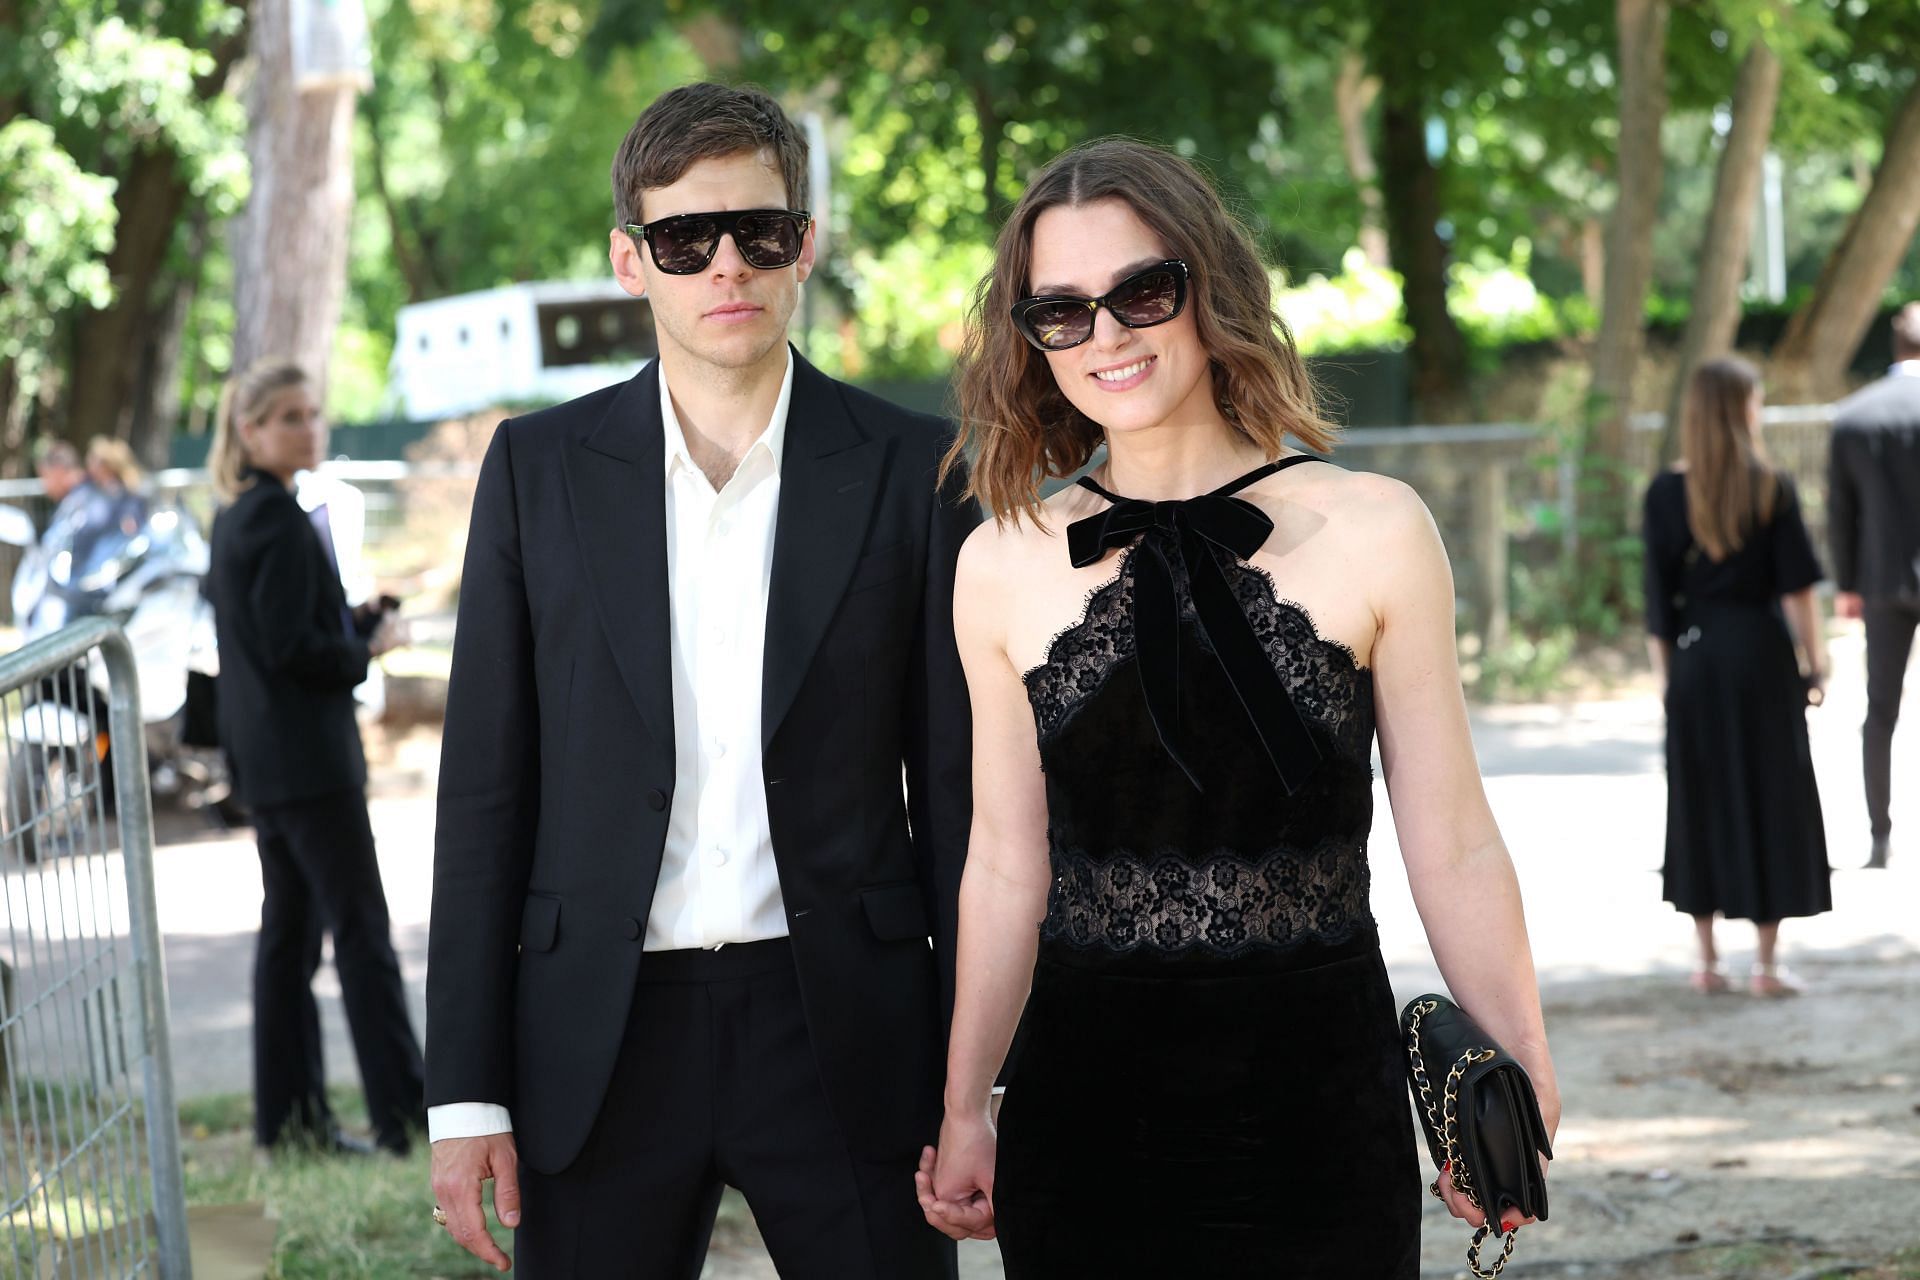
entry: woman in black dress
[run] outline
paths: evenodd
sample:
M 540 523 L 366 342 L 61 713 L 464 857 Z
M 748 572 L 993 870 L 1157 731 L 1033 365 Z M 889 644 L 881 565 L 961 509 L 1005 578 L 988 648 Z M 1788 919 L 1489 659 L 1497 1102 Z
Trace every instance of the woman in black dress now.
M 324 507 L 305 513 L 292 492 L 295 476 L 324 458 L 327 436 L 310 380 L 298 366 L 268 359 L 232 379 L 223 398 L 211 459 L 216 489 L 226 504 L 214 519 L 208 592 L 215 608 L 218 648 L 217 717 L 238 791 L 253 814 L 263 879 L 263 904 L 253 977 L 256 1141 L 264 1147 L 292 1141 L 348 1152 L 365 1148 L 339 1132 L 327 1103 L 318 1012 L 311 986 L 328 932 L 377 1146 L 404 1155 L 424 1118 L 422 1055 L 410 1023 L 364 796 L 366 773 L 352 690 L 367 677 L 369 660 L 395 643 L 399 630 L 384 604 L 348 608 Z
M 1516 881 L 1477 774 L 1456 667 L 1450 570 L 1430 516 L 1407 487 L 1286 449 L 1285 433 L 1323 451 L 1332 441 L 1250 238 L 1188 163 L 1144 144 L 1111 139 L 1068 152 L 1040 173 L 1006 226 L 974 314 L 959 389 L 974 492 L 997 518 L 968 540 L 959 565 L 954 620 L 973 705 L 975 818 L 963 888 L 945 1122 L 917 1180 L 928 1220 L 952 1236 L 999 1237 L 1008 1278 L 1360 1276 L 1383 1280 L 1417 1275 L 1421 1194 L 1397 1021 L 1369 907 L 1370 755 L 1376 724 L 1411 886 L 1451 991 L 1531 1070 L 1551 1130 L 1560 1115 Z M 1096 460 L 1090 477 L 1042 502 L 1039 484 Z M 1005 1062 L 1007 1087 L 997 1129 L 989 1093 Z M 1447 1186 L 1449 1208 L 1476 1225 L 1480 1215 Z
M 1758 954 L 1748 984 L 1755 996 L 1791 995 L 1798 987 L 1777 965 L 1775 954 L 1780 919 L 1818 914 L 1831 908 L 1826 844 L 1804 713 L 1823 685 L 1827 658 L 1812 586 L 1822 577 L 1791 483 L 1768 464 L 1758 436 L 1762 395 L 1756 370 L 1730 356 L 1705 363 L 1692 376 L 1683 427 L 1684 466 L 1656 477 L 1646 494 L 1644 526 L 1647 618 L 1653 662 L 1665 681 L 1669 791 L 1663 898 L 1694 917 L 1700 957 L 1691 985 L 1706 994 L 1728 991 L 1732 985 L 1720 968 L 1714 933 L 1715 914 L 1755 922 Z

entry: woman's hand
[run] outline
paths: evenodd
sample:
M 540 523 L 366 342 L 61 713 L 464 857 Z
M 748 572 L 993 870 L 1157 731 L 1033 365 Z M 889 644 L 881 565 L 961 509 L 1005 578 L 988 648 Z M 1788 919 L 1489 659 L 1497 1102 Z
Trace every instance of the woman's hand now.
M 395 613 L 389 612 L 384 615 L 368 641 L 369 657 L 377 657 L 396 648 L 405 646 L 411 642 L 410 627 L 407 621 Z
M 1437 1181 L 1441 1199 L 1454 1216 L 1477 1228 L 1486 1223 L 1486 1214 L 1453 1186 L 1450 1169 L 1443 1167 Z M 1550 1146 L 1555 1139 L 1561 1118 L 1561 1102 L 1556 1092 L 1541 1094 L 1538 1099 Z M 1500 1232 L 1535 1223 L 1537 1219 L 1522 1214 L 1519 1210 L 1510 1208 L 1501 1217 Z M 1539 1155 L 1543 1179 L 1548 1175 L 1551 1161 L 1544 1155 Z
M 997 1140 L 993 1125 L 984 1113 L 961 1121 L 949 1113 L 942 1125 L 937 1147 L 925 1147 L 915 1176 L 916 1194 L 928 1223 L 952 1239 L 994 1240 L 995 1233 L 992 1197 Z

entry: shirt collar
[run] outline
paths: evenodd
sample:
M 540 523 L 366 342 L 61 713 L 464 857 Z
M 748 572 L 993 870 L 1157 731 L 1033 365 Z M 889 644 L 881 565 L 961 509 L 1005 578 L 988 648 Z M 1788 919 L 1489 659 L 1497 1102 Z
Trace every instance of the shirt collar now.
M 749 457 L 755 449 L 765 448 L 777 473 L 781 469 L 794 375 L 794 357 L 789 345 L 785 372 L 780 391 L 767 424 L 746 453 Z M 663 467 L 670 478 L 677 463 L 690 469 L 695 467 L 685 440 L 684 431 L 673 405 L 664 365 L 660 365 L 659 382 L 660 406 L 664 438 Z
M 1890 373 L 1895 376 L 1920 377 L 1920 358 L 1896 361 L 1891 367 Z

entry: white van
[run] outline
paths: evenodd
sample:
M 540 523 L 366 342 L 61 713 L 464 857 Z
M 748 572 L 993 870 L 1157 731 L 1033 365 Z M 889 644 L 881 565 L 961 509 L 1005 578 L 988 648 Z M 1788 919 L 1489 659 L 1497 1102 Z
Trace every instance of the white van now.
M 506 403 L 558 403 L 628 378 L 658 353 L 649 304 L 625 293 L 614 280 L 525 283 L 448 297 L 400 308 L 390 370 L 392 390 L 405 417 L 417 421 L 442 419 Z

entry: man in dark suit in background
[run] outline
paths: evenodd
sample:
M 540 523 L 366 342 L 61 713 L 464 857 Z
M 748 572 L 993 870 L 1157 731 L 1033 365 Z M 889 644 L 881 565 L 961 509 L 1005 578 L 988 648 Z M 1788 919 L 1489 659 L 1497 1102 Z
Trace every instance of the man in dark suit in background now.
M 970 821 L 970 715 L 950 620 L 954 562 L 978 511 L 935 483 L 949 429 L 825 377 L 787 346 L 787 327 L 813 258 L 805 138 L 766 94 L 708 84 L 669 92 L 640 116 L 614 163 L 613 271 L 629 293 L 651 299 L 661 357 L 629 382 L 501 426 L 482 466 L 464 572 L 440 781 L 428 990 L 428 1099 L 438 1217 L 463 1246 L 501 1269 L 509 1262 L 484 1231 L 480 1193 L 487 1178 L 525 1276 L 697 1278 L 724 1184 L 742 1189 L 779 1271 L 790 1280 L 931 1280 L 954 1275 L 953 1244 L 924 1225 L 911 1182 L 917 1154 L 937 1133 L 960 876 Z
M 1909 303 L 1896 314 L 1892 326 L 1894 365 L 1888 375 L 1838 405 L 1831 444 L 1830 537 L 1838 593 L 1836 607 L 1841 617 L 1865 619 L 1869 709 L 1863 732 L 1863 765 L 1872 844 L 1868 868 L 1885 868 L 1889 856 L 1892 740 L 1916 628 L 1920 626 L 1920 303 Z

